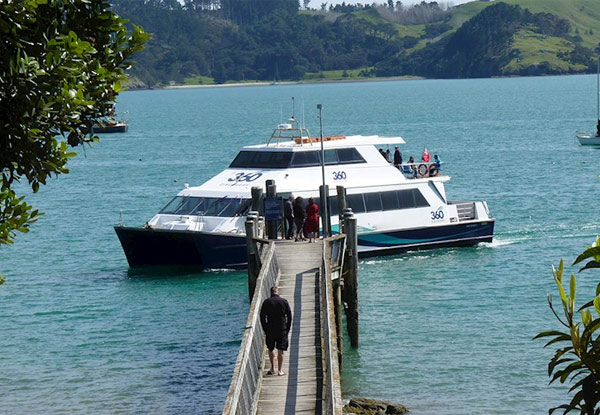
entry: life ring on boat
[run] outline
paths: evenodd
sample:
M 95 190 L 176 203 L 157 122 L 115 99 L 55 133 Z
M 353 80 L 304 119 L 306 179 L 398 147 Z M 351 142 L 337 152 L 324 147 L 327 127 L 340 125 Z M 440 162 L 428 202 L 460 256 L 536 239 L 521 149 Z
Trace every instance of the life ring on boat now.
M 428 170 L 429 168 L 429 177 L 434 177 L 438 175 L 440 171 L 438 170 L 440 169 L 435 168 L 435 163 L 431 163 L 433 164 L 430 164 Z
M 426 164 L 422 163 L 418 166 L 417 170 L 419 174 L 420 177 L 422 178 L 427 176 L 429 172 L 429 168 Z

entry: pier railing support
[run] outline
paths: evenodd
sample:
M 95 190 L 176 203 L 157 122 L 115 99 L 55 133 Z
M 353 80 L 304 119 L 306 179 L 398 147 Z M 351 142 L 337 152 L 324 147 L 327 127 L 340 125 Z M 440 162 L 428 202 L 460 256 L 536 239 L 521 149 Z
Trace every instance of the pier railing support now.
M 358 253 L 357 249 L 358 245 L 357 236 L 357 220 L 350 209 L 346 209 L 344 216 L 344 229 L 347 239 L 346 257 L 344 263 L 343 296 L 345 303 L 347 329 L 352 348 L 357 348 L 359 343 L 359 323 L 358 300 Z

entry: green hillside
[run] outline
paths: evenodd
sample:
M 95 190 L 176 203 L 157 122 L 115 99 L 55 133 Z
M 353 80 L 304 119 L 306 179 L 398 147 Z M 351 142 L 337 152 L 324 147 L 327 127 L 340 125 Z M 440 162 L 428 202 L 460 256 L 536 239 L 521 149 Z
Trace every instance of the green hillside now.
M 139 54 L 132 75 L 147 86 L 196 82 L 229 82 L 332 79 L 341 76 L 345 79 L 385 76 L 412 76 L 446 78 L 583 73 L 595 71 L 594 62 L 600 39 L 600 0 L 515 0 L 475 1 L 447 9 L 438 2 L 421 2 L 411 6 L 349 4 L 323 5 L 320 10 L 300 10 L 296 0 L 187 0 L 183 2 L 168 0 L 114 0 L 113 6 L 118 12 L 154 35 L 144 52 Z

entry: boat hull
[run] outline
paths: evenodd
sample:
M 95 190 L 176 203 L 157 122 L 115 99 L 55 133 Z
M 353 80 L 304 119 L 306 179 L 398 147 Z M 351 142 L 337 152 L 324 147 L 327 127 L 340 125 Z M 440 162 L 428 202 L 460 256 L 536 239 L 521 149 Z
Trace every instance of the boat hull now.
M 247 264 L 246 253 L 246 240 L 244 235 L 238 235 L 193 231 L 170 230 L 146 228 L 117 227 L 115 229 L 127 258 L 130 267 L 141 267 L 163 265 L 191 265 L 209 269 L 218 269 L 227 268 L 238 269 L 245 268 Z M 494 224 L 493 220 L 461 223 L 432 227 L 382 232 L 369 232 L 358 235 L 359 257 L 363 258 L 384 255 L 389 255 L 408 251 L 459 246 L 472 246 L 482 242 L 491 242 L 493 237 Z
M 115 124 L 113 125 L 107 125 L 103 126 L 95 125 L 93 128 L 93 132 L 96 133 L 123 133 L 127 132 L 128 128 L 128 124 Z
M 205 232 L 124 227 L 116 226 L 115 230 L 122 246 L 130 267 L 141 267 L 163 265 L 187 265 L 213 269 L 230 268 L 234 269 L 243 268 L 247 265 L 245 236 Z
M 363 258 L 382 255 L 390 255 L 408 251 L 430 249 L 445 247 L 457 247 L 472 246 L 482 242 L 493 242 L 494 219 L 484 221 L 470 222 L 431 227 L 382 232 L 363 233 L 358 235 L 359 257 Z

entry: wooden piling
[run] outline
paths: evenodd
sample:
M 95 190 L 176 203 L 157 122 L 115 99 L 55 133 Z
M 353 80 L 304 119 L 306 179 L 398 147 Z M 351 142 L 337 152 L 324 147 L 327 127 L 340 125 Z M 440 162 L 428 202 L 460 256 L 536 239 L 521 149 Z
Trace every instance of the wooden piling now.
M 357 235 L 357 221 L 352 212 L 347 210 L 344 219 L 344 228 L 347 239 L 347 247 L 344 265 L 345 270 L 344 275 L 344 286 L 343 295 L 346 306 L 346 317 L 347 329 L 352 348 L 357 348 L 359 343 L 359 323 L 358 300 L 358 268 Z
M 260 215 L 264 214 L 263 205 L 263 191 L 261 187 L 252 187 L 251 190 L 251 199 L 252 201 L 251 206 L 251 210 L 259 212 L 259 216 Z
M 267 224 L 267 237 L 272 240 L 277 238 L 278 221 L 274 220 L 268 220 L 266 224 Z M 266 197 L 271 198 L 276 198 L 276 188 L 275 181 L 271 179 L 266 181 Z
M 252 301 L 256 285 L 257 278 L 260 271 L 260 267 L 257 256 L 259 255 L 256 244 L 253 239 L 256 234 L 257 217 L 253 215 L 248 215 L 245 222 L 246 240 L 248 271 L 248 288 L 250 301 Z

